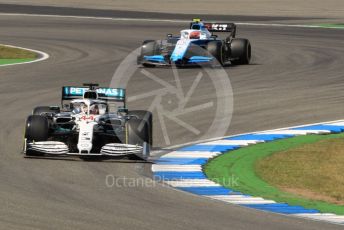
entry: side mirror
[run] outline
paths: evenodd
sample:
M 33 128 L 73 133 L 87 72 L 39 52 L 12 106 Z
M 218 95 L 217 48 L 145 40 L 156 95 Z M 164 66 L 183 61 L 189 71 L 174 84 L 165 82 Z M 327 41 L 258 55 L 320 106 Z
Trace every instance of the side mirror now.
M 128 113 L 128 109 L 124 107 L 119 107 L 118 109 L 118 113 L 127 114 Z
M 73 109 L 73 105 L 71 104 L 63 104 L 62 109 L 66 111 L 72 110 Z

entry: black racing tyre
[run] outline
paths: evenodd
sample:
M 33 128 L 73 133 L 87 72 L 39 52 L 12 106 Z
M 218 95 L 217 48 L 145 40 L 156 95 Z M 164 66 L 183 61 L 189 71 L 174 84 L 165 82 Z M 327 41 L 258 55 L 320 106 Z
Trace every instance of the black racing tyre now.
M 26 123 L 25 132 L 25 138 L 29 141 L 45 141 L 48 139 L 49 131 L 49 125 L 48 120 L 46 117 L 38 115 L 30 115 L 27 119 Z
M 248 39 L 235 38 L 237 39 L 233 39 L 231 43 L 231 54 L 232 64 L 237 65 L 249 64 L 251 59 L 251 45 Z
M 137 63 L 139 64 L 143 61 L 143 57 L 146 56 L 151 56 L 159 54 L 159 46 L 157 42 L 158 41 L 152 40 L 145 40 L 142 45 L 141 48 L 141 52 L 137 59 Z M 156 65 L 145 63 L 143 63 L 144 66 L 149 67 L 153 67 Z
M 128 115 L 136 116 L 137 120 L 138 119 L 144 120 L 148 125 L 149 131 L 149 138 L 150 136 L 149 142 L 148 142 L 151 147 L 153 144 L 153 116 L 151 112 L 150 111 L 140 110 L 131 110 L 133 111 L 128 111 Z
M 147 55 L 154 55 L 158 53 L 159 53 L 158 45 L 157 41 L 153 40 L 145 40 L 142 45 L 141 50 L 141 54 L 142 56 Z
M 33 110 L 32 115 L 41 115 L 45 113 L 58 113 L 60 112 L 60 108 L 56 107 L 44 106 L 38 106 L 40 107 L 35 107 Z
M 223 42 L 218 40 L 216 41 L 212 41 L 208 42 L 207 46 L 207 50 L 212 56 L 216 58 L 219 63 L 223 66 L 224 64 L 225 59 L 224 55 L 224 51 Z
M 149 143 L 150 138 L 149 135 L 149 128 L 148 123 L 143 120 L 139 119 L 131 118 L 133 119 L 128 120 L 127 125 L 127 143 L 130 144 L 142 146 L 144 142 Z

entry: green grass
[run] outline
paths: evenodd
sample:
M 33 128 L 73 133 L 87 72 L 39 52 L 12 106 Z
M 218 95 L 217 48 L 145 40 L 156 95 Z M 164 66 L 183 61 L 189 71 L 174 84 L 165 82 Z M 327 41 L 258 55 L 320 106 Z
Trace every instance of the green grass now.
M 38 58 L 38 54 L 34 52 L 17 48 L 14 48 L 0 45 L 0 65 L 10 64 L 26 62 L 34 60 Z
M 336 23 L 332 24 L 328 23 L 329 24 L 319 24 L 316 26 L 320 26 L 326 28 L 331 28 L 344 29 L 344 23 Z
M 36 59 L 0 59 L 0 65 L 10 64 L 19 63 L 27 62 L 35 60 Z
M 335 134 L 331 135 L 313 135 L 301 136 L 260 144 L 253 145 L 229 152 L 211 160 L 205 166 L 204 170 L 209 179 L 221 184 L 225 187 L 248 194 L 274 200 L 278 202 L 284 202 L 293 205 L 301 205 L 307 208 L 317 209 L 323 212 L 335 213 L 340 215 L 344 215 L 344 206 L 332 204 L 326 202 L 308 199 L 304 197 L 283 191 L 269 184 L 258 176 L 255 170 L 256 162 L 274 153 L 284 151 L 307 144 L 315 143 L 318 141 L 331 138 L 343 138 L 344 134 Z
M 9 47 L 1 45 L 0 46 L 0 59 L 34 59 L 38 57 L 37 54 L 37 53 L 30 51 L 18 48 Z
M 257 175 L 270 184 L 282 189 L 283 191 L 290 192 L 310 198 L 337 204 L 344 205 L 344 174 L 343 170 L 344 160 L 344 138 L 329 138 L 311 144 L 307 144 L 284 151 L 275 153 L 257 162 L 255 168 Z

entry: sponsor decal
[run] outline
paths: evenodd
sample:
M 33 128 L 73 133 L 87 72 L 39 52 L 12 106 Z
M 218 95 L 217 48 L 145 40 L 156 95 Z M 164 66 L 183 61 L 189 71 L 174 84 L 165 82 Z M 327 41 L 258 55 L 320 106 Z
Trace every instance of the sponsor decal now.
M 225 24 L 211 23 L 205 23 L 204 25 L 208 30 L 221 31 L 227 31 L 228 25 L 229 24 Z
M 123 98 L 125 97 L 125 90 L 121 88 L 99 88 L 96 90 L 98 94 L 106 95 L 104 96 L 108 97 Z M 89 88 L 83 87 L 64 87 L 64 96 L 83 96 L 84 94 L 88 89 Z
M 79 119 L 86 121 L 90 120 L 93 121 L 94 120 L 94 116 L 87 116 L 85 115 L 83 116 Z

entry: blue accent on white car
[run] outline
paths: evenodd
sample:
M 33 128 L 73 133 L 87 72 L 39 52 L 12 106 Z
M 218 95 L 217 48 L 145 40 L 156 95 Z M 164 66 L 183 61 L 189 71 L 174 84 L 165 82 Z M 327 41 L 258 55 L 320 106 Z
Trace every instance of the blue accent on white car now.
M 189 61 L 189 62 L 194 63 L 210 62 L 214 60 L 214 58 L 212 57 L 198 56 L 194 56 L 190 58 Z
M 191 40 L 183 39 L 179 39 L 177 43 L 174 50 L 171 55 L 171 58 L 170 58 L 172 62 L 176 62 L 182 60 L 184 57 L 185 53 L 186 53 L 189 46 L 191 42 Z
M 143 57 L 145 61 L 158 62 L 165 62 L 165 60 L 163 56 L 161 55 L 154 55 L 152 56 L 145 56 Z

